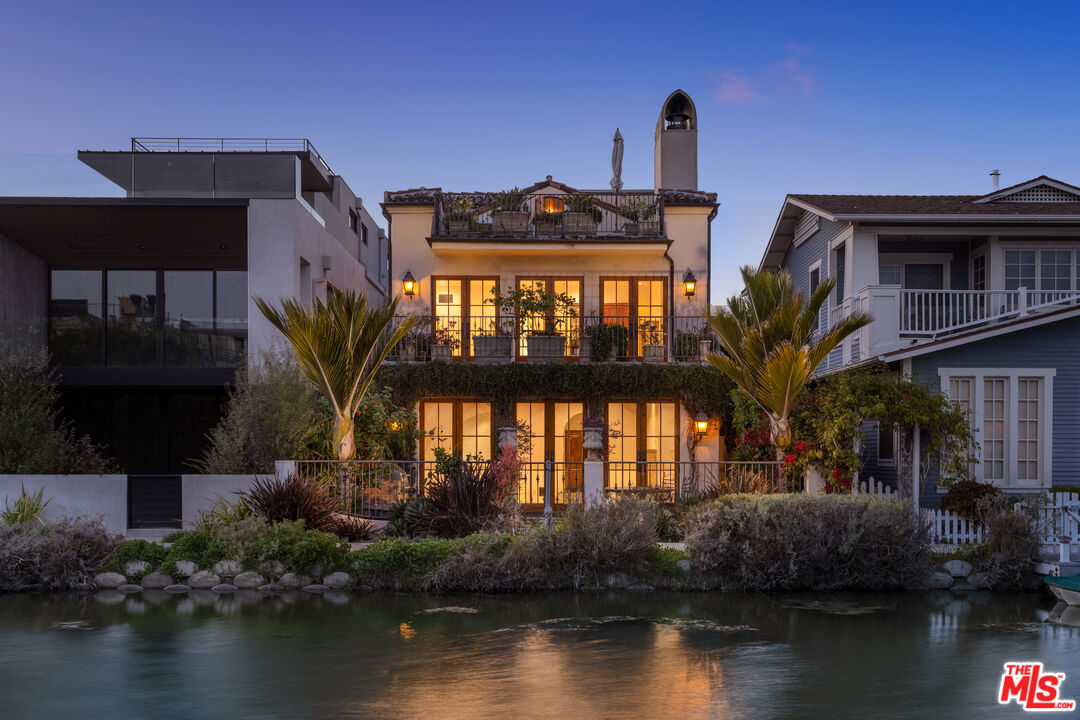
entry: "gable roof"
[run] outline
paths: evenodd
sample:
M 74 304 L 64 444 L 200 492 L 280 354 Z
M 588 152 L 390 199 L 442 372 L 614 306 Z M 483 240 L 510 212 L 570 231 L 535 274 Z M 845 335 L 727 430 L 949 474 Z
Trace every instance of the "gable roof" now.
M 1048 219 L 1080 222 L 1080 188 L 1043 175 L 1036 178 L 984 195 L 862 195 L 788 194 L 785 199 L 760 265 L 763 270 L 778 268 L 793 241 L 796 221 L 803 212 L 810 212 L 830 221 L 855 222 L 877 221 L 960 222 L 977 220 L 992 221 L 1044 221 Z

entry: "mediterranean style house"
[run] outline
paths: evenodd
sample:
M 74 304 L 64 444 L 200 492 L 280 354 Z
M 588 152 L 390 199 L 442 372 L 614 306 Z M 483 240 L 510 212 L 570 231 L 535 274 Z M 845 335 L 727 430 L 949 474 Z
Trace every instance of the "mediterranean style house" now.
M 499 441 L 499 428 L 517 424 L 527 436 L 526 460 L 539 464 L 548 459 L 568 469 L 557 477 L 551 491 L 557 503 L 581 493 L 580 470 L 584 427 L 602 417 L 612 434 L 605 480 L 607 488 L 646 488 L 674 481 L 679 461 L 717 459 L 722 441 L 715 426 L 700 435 L 689 431 L 697 417 L 675 396 L 652 393 L 598 397 L 595 386 L 556 390 L 552 383 L 561 369 L 600 364 L 626 376 L 645 365 L 701 364 L 709 344 L 704 320 L 710 277 L 710 224 L 717 211 L 716 195 L 697 189 L 697 110 L 687 94 L 678 90 L 664 100 L 656 127 L 654 188 L 623 189 L 618 168 L 609 189 L 583 189 L 549 176 L 520 190 L 459 192 L 423 188 L 386 192 L 382 207 L 391 240 L 391 265 L 400 312 L 422 320 L 392 358 L 396 363 L 458 367 L 462 375 L 492 379 L 465 396 L 434 390 L 415 401 L 421 429 L 427 434 L 419 449 L 420 460 L 433 461 L 437 447 L 464 456 L 494 457 Z M 498 379 L 535 363 L 549 367 L 548 381 L 523 380 L 503 408 L 492 394 Z M 520 498 L 527 505 L 542 503 L 543 487 L 529 481 Z M 616 153 L 621 153 L 621 137 L 616 134 Z
M 1075 450 L 1079 437 L 1080 366 L 1076 355 L 1080 319 L 1080 188 L 1043 176 L 1005 188 L 994 188 L 989 194 L 957 196 L 787 195 L 759 267 L 790 270 L 797 287 L 806 293 L 827 277 L 836 278 L 836 289 L 820 319 L 822 329 L 853 311 L 869 312 L 874 321 L 847 339 L 820 370 L 828 373 L 883 363 L 934 385 L 967 410 L 982 454 L 972 471 L 977 478 L 1016 493 L 1075 483 L 1080 467 Z M 862 446 L 864 473 L 886 482 L 896 482 L 896 442 L 894 438 L 868 426 Z M 935 502 L 939 493 L 933 463 L 920 462 L 916 451 L 913 470 L 922 503 Z
M 29 332 L 46 343 L 59 370 L 63 410 L 79 431 L 108 447 L 126 473 L 169 476 L 153 480 L 154 487 L 174 486 L 188 458 L 200 457 L 206 433 L 218 422 L 228 387 L 239 368 L 261 360 L 261 351 L 278 342 L 278 333 L 256 310 L 252 297 L 322 299 L 332 288 L 356 290 L 381 301 L 389 284 L 388 241 L 362 203 L 306 139 L 135 139 L 127 151 L 79 151 L 80 160 L 125 190 L 125 197 L 0 197 L 0 335 L 14 336 Z

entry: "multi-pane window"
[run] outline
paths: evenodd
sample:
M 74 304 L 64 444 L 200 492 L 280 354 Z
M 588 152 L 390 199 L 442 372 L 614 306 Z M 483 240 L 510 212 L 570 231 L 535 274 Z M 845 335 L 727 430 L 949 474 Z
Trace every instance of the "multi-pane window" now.
M 983 476 L 985 480 L 1004 480 L 1005 474 L 1006 426 L 1007 380 L 1003 378 L 986 377 L 983 384 Z
M 674 466 L 670 465 L 678 460 L 679 421 L 677 404 L 667 402 L 650 402 L 638 403 L 618 402 L 608 404 L 608 424 L 613 436 L 610 440 L 610 463 L 607 469 L 607 486 L 619 489 L 640 486 L 658 487 L 673 478 Z
M 1071 289 L 1072 275 L 1072 252 L 1068 250 L 1040 250 L 1039 255 L 1039 268 L 1040 272 L 1039 289 L 1045 291 L 1067 291 Z
M 494 323 L 496 310 L 492 302 L 492 291 L 498 284 L 498 277 L 433 277 L 433 299 L 434 323 L 438 344 L 450 344 L 454 358 L 473 354 L 472 338 L 478 335 L 492 335 L 496 329 Z
M 519 488 L 519 502 L 528 505 L 544 504 L 545 496 L 545 469 L 542 464 L 549 453 L 555 464 L 553 470 L 552 502 L 561 503 L 580 498 L 583 491 L 583 466 L 579 464 L 584 460 L 583 439 L 584 404 L 579 402 L 520 402 L 516 404 L 517 423 L 526 425 L 527 443 L 519 448 L 519 453 L 528 464 L 523 470 L 522 484 Z
M 820 266 L 818 265 L 810 269 L 809 278 L 809 292 L 811 296 L 816 291 L 820 284 Z M 820 325 L 820 313 L 815 318 L 812 330 L 816 333 L 819 329 Z
M 951 377 L 949 383 L 949 399 L 963 411 L 973 435 L 978 430 L 975 426 L 975 414 L 973 405 L 974 377 Z M 970 455 L 970 447 L 968 450 Z
M 898 264 L 884 264 L 879 266 L 879 284 L 884 285 L 901 285 L 901 266 Z
M 1040 404 L 1040 380 L 1036 378 L 1018 378 L 1017 388 L 1017 480 L 1036 480 L 1039 476 Z
M 492 459 L 492 427 L 490 403 L 462 400 L 437 400 L 421 402 L 421 429 L 424 434 L 421 457 L 426 461 L 435 461 L 435 449 L 440 448 L 448 453 L 461 457 L 473 456 L 488 459 Z
M 976 255 L 972 260 L 972 290 L 986 290 L 986 254 Z
M 1029 250 L 1007 249 L 1004 253 L 1005 290 L 1016 290 L 1021 287 L 1046 292 L 1067 292 L 1072 289 L 1074 272 L 1072 251 L 1065 249 L 1033 249 Z

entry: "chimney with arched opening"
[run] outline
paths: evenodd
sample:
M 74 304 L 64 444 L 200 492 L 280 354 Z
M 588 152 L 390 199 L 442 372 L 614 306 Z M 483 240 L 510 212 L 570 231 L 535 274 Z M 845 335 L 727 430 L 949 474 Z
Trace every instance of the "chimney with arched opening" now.
M 663 103 L 655 134 L 654 161 L 654 184 L 656 189 L 698 190 L 697 168 L 697 113 L 693 102 L 683 90 L 675 90 Z

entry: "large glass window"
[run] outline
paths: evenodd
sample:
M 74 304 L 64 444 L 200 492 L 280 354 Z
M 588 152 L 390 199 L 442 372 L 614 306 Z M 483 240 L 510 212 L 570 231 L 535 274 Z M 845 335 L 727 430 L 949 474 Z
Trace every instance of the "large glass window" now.
M 50 350 L 61 365 L 162 366 L 237 366 L 245 362 L 247 327 L 247 279 L 245 271 L 181 270 L 55 270 L 51 272 L 50 307 Z
M 1040 408 L 1040 380 L 1036 378 L 1019 378 L 1017 385 L 1017 479 L 1021 481 L 1030 481 L 1039 479 Z
M 580 328 L 582 285 L 581 279 L 551 278 L 522 278 L 517 279 L 518 288 L 524 290 L 534 290 L 541 293 L 566 296 L 572 298 L 572 303 L 568 312 L 557 312 L 553 309 L 549 311 L 522 318 L 519 324 L 518 352 L 520 358 L 528 355 L 527 335 L 534 333 L 554 332 L 566 338 L 564 354 L 568 357 L 577 357 L 580 352 Z
M 102 275 L 100 271 L 73 270 L 69 271 L 52 271 L 51 276 L 49 319 L 49 349 L 56 363 L 66 365 L 100 365 L 104 360 L 104 340 L 102 296 Z
M 581 499 L 583 466 L 579 465 L 583 460 L 583 403 L 550 401 L 546 402 L 522 402 L 516 404 L 516 415 L 518 422 L 526 427 L 526 442 L 524 447 L 519 446 L 519 451 L 526 462 L 519 491 L 519 502 L 528 505 L 543 505 L 545 498 L 545 469 L 543 464 L 549 452 L 554 462 L 553 469 L 552 502 L 559 504 Z
M 107 274 L 106 294 L 108 323 L 106 352 L 108 365 L 141 366 L 158 364 L 157 343 L 157 313 L 158 305 L 157 272 L 150 270 L 109 270 Z
M 1072 252 L 1068 250 L 1039 250 L 1040 270 L 1039 289 L 1045 291 L 1067 291 L 1071 289 L 1072 279 Z
M 675 463 L 679 458 L 679 413 L 676 403 L 664 402 L 624 403 L 608 403 L 608 419 L 610 438 L 610 461 L 607 472 L 607 484 L 609 488 L 622 489 L 633 487 L 661 487 L 670 482 L 674 488 Z
M 495 331 L 494 320 L 495 314 L 492 291 L 498 284 L 498 277 L 434 277 L 433 282 L 433 305 L 438 342 L 452 346 L 453 357 L 464 357 L 473 355 L 472 336 L 491 333 Z
M 1005 475 L 1006 425 L 1007 379 L 989 377 L 984 379 L 983 428 L 983 477 L 987 480 L 1003 480 Z
M 1004 258 L 1005 290 L 1016 290 L 1022 287 L 1029 289 L 1036 289 L 1036 250 L 1005 250 Z
M 986 290 L 986 254 L 980 254 L 972 258 L 972 290 Z
M 458 457 L 473 456 L 484 459 L 492 459 L 492 424 L 490 403 L 458 400 L 443 401 L 425 401 L 421 403 L 421 428 L 424 433 L 422 444 L 422 459 L 429 462 L 435 461 L 435 449 L 440 448 Z
M 604 322 L 623 326 L 628 329 L 628 340 L 625 346 L 614 348 L 618 357 L 641 357 L 645 345 L 666 344 L 666 323 L 665 281 L 661 278 L 606 278 L 601 280 L 601 310 Z

